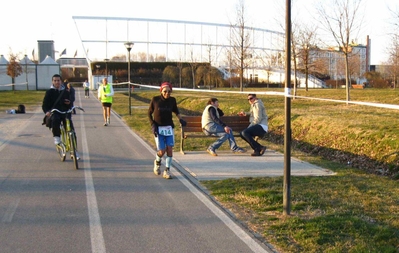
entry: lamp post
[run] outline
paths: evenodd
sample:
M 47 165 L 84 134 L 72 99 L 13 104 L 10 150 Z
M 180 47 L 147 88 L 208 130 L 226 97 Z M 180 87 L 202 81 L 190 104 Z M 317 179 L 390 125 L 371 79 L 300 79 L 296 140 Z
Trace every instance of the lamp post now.
M 126 42 L 124 44 L 128 52 L 128 86 L 129 92 L 128 90 L 129 98 L 129 115 L 131 115 L 131 90 L 130 73 L 130 52 L 134 44 L 133 42 Z
M 107 64 L 109 60 L 110 59 L 105 58 L 107 59 L 104 59 L 106 68 L 105 74 L 107 79 L 108 79 L 108 71 Z
M 101 66 L 100 64 L 96 64 L 95 67 L 96 65 L 96 76 L 95 81 L 93 77 L 93 85 L 95 85 L 94 88 L 97 89 L 98 89 L 98 86 L 97 86 L 99 78 L 99 70 Z
M 27 56 L 25 53 L 25 59 L 24 57 L 25 64 L 25 68 L 26 82 L 26 87 L 28 91 L 29 89 L 28 81 L 28 77 L 27 62 Z

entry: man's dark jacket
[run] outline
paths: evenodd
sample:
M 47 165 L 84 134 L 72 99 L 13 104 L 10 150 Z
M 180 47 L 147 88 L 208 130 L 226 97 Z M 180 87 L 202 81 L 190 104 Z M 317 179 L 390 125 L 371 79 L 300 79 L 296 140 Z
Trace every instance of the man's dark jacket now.
M 66 111 L 70 109 L 70 105 L 67 105 L 64 103 L 65 99 L 71 100 L 70 99 L 70 93 L 62 87 L 59 91 L 52 86 L 49 90 L 47 90 L 43 100 L 42 107 L 43 112 L 45 113 L 50 111 L 55 108 L 61 111 Z M 64 94 L 63 92 L 62 96 L 54 107 L 53 109 L 53 106 L 55 102 L 61 93 L 63 89 L 64 90 Z

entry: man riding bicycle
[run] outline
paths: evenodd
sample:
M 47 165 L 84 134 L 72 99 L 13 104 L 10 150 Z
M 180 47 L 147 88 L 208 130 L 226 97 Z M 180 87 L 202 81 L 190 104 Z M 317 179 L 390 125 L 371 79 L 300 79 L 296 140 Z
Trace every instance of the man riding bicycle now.
M 51 109 L 57 109 L 62 112 L 66 111 L 71 108 L 70 96 L 70 92 L 62 84 L 62 77 L 58 74 L 52 75 L 52 85 L 50 89 L 46 91 L 43 101 L 42 106 L 42 110 L 47 116 L 51 116 Z M 52 122 L 51 127 L 54 139 L 54 144 L 57 145 L 61 142 L 60 137 L 61 132 L 60 129 L 61 120 L 65 121 L 65 117 L 69 117 L 71 120 L 71 114 L 62 114 L 54 112 L 52 116 Z M 72 130 L 73 128 L 74 130 L 72 121 L 70 121 Z

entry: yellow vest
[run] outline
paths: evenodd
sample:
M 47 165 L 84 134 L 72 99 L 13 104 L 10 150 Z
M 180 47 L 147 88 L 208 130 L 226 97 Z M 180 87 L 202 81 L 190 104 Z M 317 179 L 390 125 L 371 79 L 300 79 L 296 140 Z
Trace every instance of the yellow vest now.
M 108 84 L 105 86 L 103 85 L 105 84 L 101 85 L 100 89 L 102 89 L 101 94 L 101 102 L 104 103 L 111 103 L 113 102 L 113 98 L 112 96 L 106 97 L 105 94 L 109 94 L 111 91 L 111 86 L 112 85 Z

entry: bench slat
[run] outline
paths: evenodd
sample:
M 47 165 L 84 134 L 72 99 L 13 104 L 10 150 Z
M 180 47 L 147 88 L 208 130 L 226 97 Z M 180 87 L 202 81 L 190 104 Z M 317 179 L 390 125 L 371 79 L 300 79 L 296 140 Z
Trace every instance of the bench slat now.
M 186 121 L 187 125 L 181 128 L 181 135 L 180 152 L 184 155 L 184 140 L 188 137 L 202 138 L 205 137 L 212 137 L 210 136 L 202 135 L 198 134 L 194 135 L 187 135 L 187 133 L 203 133 L 201 125 L 201 116 L 182 116 L 182 119 Z M 221 119 L 226 125 L 232 128 L 235 136 L 239 136 L 239 132 L 247 128 L 249 124 L 249 116 L 222 116 Z

